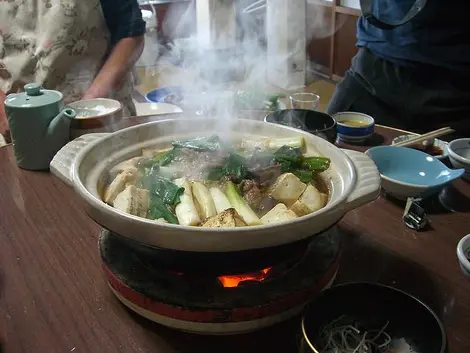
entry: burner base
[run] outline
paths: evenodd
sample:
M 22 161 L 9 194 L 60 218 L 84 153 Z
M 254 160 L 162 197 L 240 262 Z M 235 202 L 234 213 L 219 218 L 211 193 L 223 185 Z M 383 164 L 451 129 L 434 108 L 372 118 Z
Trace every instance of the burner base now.
M 247 281 L 236 287 L 224 287 L 217 277 L 204 274 L 189 274 L 170 272 L 157 266 L 153 261 L 157 254 L 137 250 L 130 247 L 119 237 L 105 233 L 100 239 L 100 249 L 104 276 L 112 292 L 122 304 L 139 315 L 159 324 L 175 329 L 196 334 L 221 335 L 239 334 L 255 331 L 287 320 L 300 313 L 308 302 L 323 290 L 331 286 L 335 279 L 339 266 L 340 241 L 338 232 L 332 230 L 317 237 L 306 250 L 303 258 L 292 266 L 278 265 L 271 270 L 273 274 L 261 282 Z

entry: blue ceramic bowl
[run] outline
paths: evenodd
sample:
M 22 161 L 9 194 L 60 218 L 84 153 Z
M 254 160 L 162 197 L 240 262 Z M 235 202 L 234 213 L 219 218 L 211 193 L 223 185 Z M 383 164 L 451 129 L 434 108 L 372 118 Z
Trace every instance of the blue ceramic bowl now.
M 437 192 L 446 184 L 461 177 L 464 173 L 464 169 L 450 169 L 437 159 L 423 152 L 405 147 L 384 146 L 380 146 L 369 149 L 366 153 L 376 163 L 382 178 L 382 186 L 387 193 L 398 199 L 405 199 L 409 197 L 427 197 Z
M 333 117 L 337 123 L 337 131 L 339 139 L 345 142 L 354 144 L 358 144 L 363 142 L 369 138 L 374 133 L 375 123 L 374 119 L 370 116 L 362 113 L 352 112 L 341 112 L 333 115 Z M 353 122 L 359 126 L 352 126 L 350 122 Z
M 165 87 L 153 90 L 149 92 L 145 95 L 145 98 L 148 102 L 153 103 L 169 103 L 177 105 L 182 102 L 174 102 L 166 101 L 165 98 L 172 94 L 174 95 L 176 100 L 180 99 L 182 100 L 183 91 L 182 87 L 178 86 L 168 86 L 170 87 Z

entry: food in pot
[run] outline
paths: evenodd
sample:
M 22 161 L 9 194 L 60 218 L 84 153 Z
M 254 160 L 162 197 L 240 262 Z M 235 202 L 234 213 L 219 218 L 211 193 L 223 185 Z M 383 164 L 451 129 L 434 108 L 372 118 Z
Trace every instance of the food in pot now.
M 172 147 L 161 149 L 144 148 L 141 155 L 117 164 L 109 172 L 109 182 L 102 195 L 103 201 L 123 212 L 161 222 L 192 226 L 226 228 L 261 225 L 287 221 L 310 214 L 324 207 L 327 203 L 329 190 L 325 181 L 320 174 L 330 167 L 330 159 L 320 156 L 308 156 L 304 154 L 305 144 L 303 137 L 276 139 L 263 138 L 254 140 L 246 139 L 229 142 L 223 141 L 218 135 L 172 142 Z

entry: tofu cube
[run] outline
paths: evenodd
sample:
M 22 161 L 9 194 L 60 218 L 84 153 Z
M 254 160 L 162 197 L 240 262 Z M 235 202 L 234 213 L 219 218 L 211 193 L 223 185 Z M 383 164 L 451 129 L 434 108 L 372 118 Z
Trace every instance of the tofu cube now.
M 234 227 L 247 226 L 240 218 L 237 213 L 235 209 L 231 208 L 221 212 L 216 215 L 211 217 L 202 225 L 203 227 L 224 228 L 230 228 Z
M 300 196 L 305 190 L 307 186 L 298 177 L 291 173 L 285 173 L 280 175 L 276 181 L 270 189 L 269 195 L 278 201 L 285 204 L 289 206 L 296 202 Z
M 114 166 L 109 172 L 110 178 L 114 178 L 119 174 L 126 170 L 131 169 L 135 169 L 137 165 L 144 158 L 140 157 L 135 157 L 128 160 L 122 162 Z
M 264 224 L 274 223 L 291 220 L 292 219 L 298 218 L 298 217 L 293 211 L 288 209 L 284 204 L 281 203 L 277 204 L 277 205 L 261 218 L 261 222 Z
M 134 167 L 129 167 L 117 175 L 116 177 L 107 188 L 104 194 L 104 201 L 109 204 L 113 203 L 117 195 L 123 191 L 127 186 L 136 184 L 138 180 L 138 170 Z
M 113 206 L 117 209 L 130 214 L 141 217 L 146 218 L 149 207 L 149 191 L 144 189 L 140 189 L 133 185 L 129 185 L 125 190 L 118 194 L 114 201 Z
M 327 195 L 320 193 L 316 187 L 310 184 L 309 184 L 298 200 L 292 205 L 291 210 L 295 212 L 299 217 L 309 214 L 318 210 L 324 207 L 327 201 Z

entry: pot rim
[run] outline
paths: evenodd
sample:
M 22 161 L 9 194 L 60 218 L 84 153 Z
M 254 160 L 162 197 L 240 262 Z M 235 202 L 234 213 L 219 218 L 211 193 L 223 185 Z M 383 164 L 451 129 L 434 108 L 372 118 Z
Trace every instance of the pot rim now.
M 107 140 L 111 139 L 125 131 L 141 129 L 154 124 L 159 124 L 171 121 L 192 121 L 196 119 L 174 119 L 173 118 L 138 125 L 126 128 L 113 133 L 103 138 L 93 142 L 80 151 L 72 166 L 73 183 L 74 187 L 82 198 L 87 202 L 92 204 L 108 214 L 113 215 L 118 215 L 130 221 L 136 221 L 149 225 L 153 225 L 159 228 L 164 228 L 173 230 L 190 231 L 194 233 L 208 233 L 215 234 L 223 232 L 232 233 L 250 232 L 260 230 L 277 229 L 311 221 L 316 216 L 324 213 L 337 212 L 345 213 L 350 210 L 347 210 L 343 207 L 347 200 L 354 190 L 358 178 L 356 168 L 348 155 L 335 146 L 341 153 L 346 162 L 348 170 L 351 176 L 350 184 L 345 186 L 345 190 L 338 198 L 321 209 L 308 215 L 284 222 L 262 225 L 228 228 L 209 228 L 189 226 L 158 222 L 122 212 L 105 203 L 90 192 L 84 184 L 78 173 L 81 163 L 90 150 Z M 330 144 L 329 142 L 320 138 L 294 128 L 272 123 L 267 123 L 285 129 L 287 129 L 304 135 L 304 137 L 318 139 L 325 143 Z M 265 124 L 264 122 L 245 119 L 236 119 L 249 124 Z M 208 119 L 203 117 L 203 120 L 217 120 L 213 118 Z M 342 208 L 339 210 L 334 208 Z

